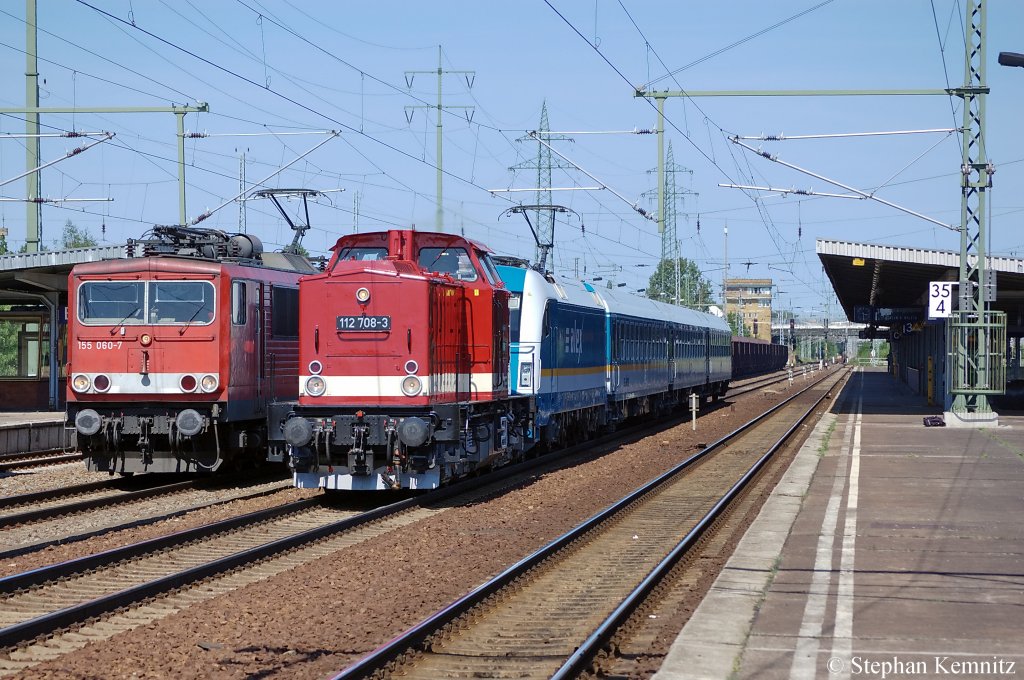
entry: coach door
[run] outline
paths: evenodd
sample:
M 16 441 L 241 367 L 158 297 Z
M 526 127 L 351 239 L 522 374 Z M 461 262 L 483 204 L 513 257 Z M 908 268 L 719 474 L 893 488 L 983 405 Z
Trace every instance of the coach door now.
M 711 373 L 711 355 L 712 351 L 711 338 L 711 331 L 705 328 L 703 332 L 704 338 L 704 366 L 705 382 L 709 382 Z
M 228 406 L 230 419 L 250 418 L 264 413 L 263 404 L 262 364 L 264 353 L 262 343 L 262 321 L 260 313 L 260 284 L 256 281 L 235 279 L 231 284 L 230 325 L 230 344 Z
M 668 381 L 670 392 L 674 387 L 677 375 L 676 370 L 676 350 L 678 329 L 670 326 L 665 330 L 666 342 L 666 353 L 668 373 Z

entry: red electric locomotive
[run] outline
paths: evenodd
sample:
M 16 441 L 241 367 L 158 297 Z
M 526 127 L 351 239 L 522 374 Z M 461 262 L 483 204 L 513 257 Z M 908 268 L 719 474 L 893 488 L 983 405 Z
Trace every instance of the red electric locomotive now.
M 297 486 L 342 489 L 432 488 L 480 467 L 504 462 L 521 448 L 524 429 L 529 427 L 530 409 L 526 398 L 508 396 L 509 294 L 501 282 L 486 247 L 461 237 L 442 233 L 396 230 L 345 236 L 332 248 L 333 256 L 324 273 L 304 278 L 300 285 L 299 401 L 270 406 L 271 456 L 289 454 Z
M 122 473 L 213 471 L 226 461 L 239 462 L 266 449 L 266 405 L 272 400 L 296 397 L 298 324 L 298 279 L 316 271 L 302 256 L 264 252 L 256 236 L 182 227 L 155 227 L 152 238 L 129 242 L 129 251 L 140 249 L 143 256 L 77 265 L 69 275 L 67 417 L 75 425 L 88 469 Z

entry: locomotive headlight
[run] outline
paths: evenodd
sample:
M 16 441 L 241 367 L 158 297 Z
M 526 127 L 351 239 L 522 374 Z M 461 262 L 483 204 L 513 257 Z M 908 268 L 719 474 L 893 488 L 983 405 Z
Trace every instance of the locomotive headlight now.
M 180 378 L 179 383 L 180 389 L 184 392 L 194 392 L 197 386 L 197 381 L 194 375 L 185 375 Z
M 140 337 L 140 344 L 143 346 L 149 346 L 152 341 L 152 336 L 147 333 L 143 333 Z
M 93 385 L 96 391 L 102 393 L 108 391 L 111 385 L 110 377 L 100 374 L 93 379 Z
M 316 397 L 324 394 L 326 390 L 326 382 L 321 376 L 313 376 L 308 378 L 305 385 L 305 391 L 307 395 Z
M 413 375 L 409 375 L 402 380 L 401 387 L 402 391 L 406 396 L 413 397 L 418 395 L 422 389 L 422 384 L 419 378 Z
M 321 361 L 314 360 L 309 363 L 309 372 L 315 375 L 318 375 L 322 372 L 323 368 Z
M 525 362 L 520 365 L 519 386 L 522 387 L 531 387 L 533 376 L 533 369 L 532 362 Z
M 73 389 L 77 392 L 85 392 L 91 387 L 91 381 L 89 377 L 82 374 L 78 374 L 73 377 L 72 384 Z
M 201 386 L 204 392 L 213 392 L 217 388 L 218 384 L 218 380 L 216 376 L 211 374 L 203 376 L 201 382 Z
M 367 288 L 363 287 L 356 290 L 356 297 L 357 301 L 361 304 L 365 304 L 369 301 L 370 297 L 370 292 Z
M 417 373 L 419 368 L 418 363 L 414 360 L 408 360 L 404 366 L 406 373 L 411 375 Z

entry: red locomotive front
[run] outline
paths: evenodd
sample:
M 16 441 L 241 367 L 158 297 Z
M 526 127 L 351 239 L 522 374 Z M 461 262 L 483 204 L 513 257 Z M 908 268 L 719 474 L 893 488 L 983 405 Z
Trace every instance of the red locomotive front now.
M 455 235 L 395 230 L 386 232 L 350 235 L 340 239 L 325 273 L 303 279 L 300 288 L 300 379 L 298 404 L 279 407 L 280 442 L 287 445 L 298 485 L 350 489 L 413 487 L 428 489 L 483 463 L 496 462 L 515 447 L 525 410 L 508 397 L 508 296 L 485 247 Z M 271 438 L 276 438 L 271 417 Z
M 301 273 L 263 267 L 258 249 L 229 261 L 201 251 L 189 256 L 171 254 L 76 265 L 69 278 L 68 373 L 67 413 L 76 428 L 89 469 L 116 472 L 182 472 L 217 469 L 225 459 L 257 458 L 265 443 L 266 402 L 295 395 L 297 340 L 297 283 Z M 244 240 L 259 245 L 251 236 Z

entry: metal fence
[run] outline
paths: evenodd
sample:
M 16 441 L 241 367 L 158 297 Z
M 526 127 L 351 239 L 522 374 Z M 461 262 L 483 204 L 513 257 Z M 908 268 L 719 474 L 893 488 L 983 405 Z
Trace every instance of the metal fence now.
M 1006 313 L 991 311 L 980 314 L 964 311 L 957 311 L 949 318 L 947 342 L 947 375 L 950 381 L 950 393 L 968 395 L 1005 394 L 1006 376 Z

